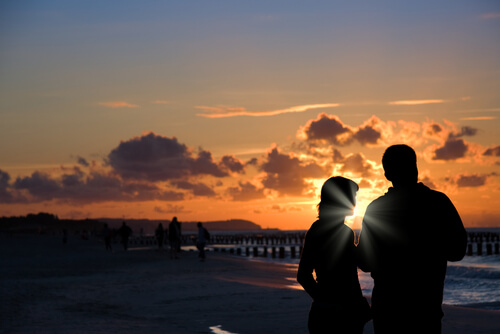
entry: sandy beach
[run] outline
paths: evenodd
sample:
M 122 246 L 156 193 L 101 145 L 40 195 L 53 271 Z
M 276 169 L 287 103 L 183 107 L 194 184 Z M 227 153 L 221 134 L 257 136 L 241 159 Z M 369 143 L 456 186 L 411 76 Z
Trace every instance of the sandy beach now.
M 294 288 L 295 268 L 288 265 L 255 261 L 220 253 L 209 253 L 206 262 L 199 262 L 196 252 L 184 252 L 179 260 L 170 259 L 168 252 L 151 249 L 124 251 L 115 243 L 113 252 L 106 252 L 100 240 L 83 240 L 71 235 L 68 244 L 63 245 L 60 236 L 11 236 L 1 235 L 0 240 L 0 295 L 0 333 L 215 333 L 307 333 L 306 323 L 310 300 L 304 291 Z M 500 311 L 445 306 L 445 317 L 443 321 L 443 333 L 500 333 Z M 374 333 L 370 322 L 365 328 L 365 333 Z

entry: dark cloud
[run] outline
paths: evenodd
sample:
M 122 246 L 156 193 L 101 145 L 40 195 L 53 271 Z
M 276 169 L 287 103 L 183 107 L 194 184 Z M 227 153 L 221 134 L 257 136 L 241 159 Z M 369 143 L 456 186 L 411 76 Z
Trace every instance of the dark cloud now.
M 185 197 L 182 192 L 167 191 L 160 189 L 156 185 L 148 183 L 133 181 L 125 181 L 112 174 L 93 172 L 88 175 L 84 175 L 80 173 L 62 175 L 59 179 L 54 178 L 48 175 L 37 171 L 30 176 L 16 179 L 12 186 L 13 190 L 24 191 L 29 195 L 31 202 L 37 202 L 55 200 L 74 204 L 81 203 L 89 203 L 109 201 L 144 201 L 155 200 L 176 201 L 181 200 Z
M 453 160 L 458 159 L 464 157 L 468 150 L 468 146 L 463 139 L 458 139 L 448 138 L 448 139 L 443 146 L 435 150 L 434 153 L 433 160 Z
M 191 163 L 191 175 L 211 175 L 217 177 L 221 177 L 228 176 L 228 173 L 224 171 L 213 161 L 212 155 L 209 151 L 202 150 L 198 154 L 197 158 Z M 189 165 L 189 159 L 188 162 Z
M 82 165 L 83 166 L 88 167 L 90 165 L 85 158 L 81 157 L 78 157 L 77 160 L 78 164 Z
M 482 154 L 485 156 L 500 156 L 500 146 L 496 146 L 496 147 L 489 148 Z
M 351 154 L 346 157 L 343 162 L 343 166 L 341 168 L 341 172 L 350 172 L 364 177 L 368 177 L 372 175 L 372 167 L 366 160 L 362 154 L 358 153 L 354 154 Z
M 328 115 L 325 113 L 320 113 L 317 119 L 308 121 L 303 129 L 304 134 L 309 141 L 326 141 L 334 145 L 343 146 L 351 143 L 353 138 L 353 133 L 351 129 L 343 124 L 341 120 L 335 115 Z
M 244 163 L 234 157 L 235 156 L 226 155 L 221 158 L 221 160 L 220 165 L 223 166 L 230 171 L 236 173 L 243 173 L 245 168 L 245 167 Z
M 192 192 L 194 196 L 213 197 L 216 195 L 216 194 L 213 189 L 202 183 L 193 183 L 186 181 L 177 181 L 171 183 L 177 187 L 177 188 L 185 190 L 188 190 Z
M 170 138 L 157 135 L 152 133 L 139 137 L 133 138 L 127 141 L 122 141 L 108 156 L 108 162 L 111 167 L 124 178 L 128 178 L 140 180 L 159 181 L 177 179 L 193 175 L 211 175 L 217 177 L 223 177 L 229 175 L 219 165 L 214 162 L 211 153 L 202 149 L 195 158 L 187 146 L 178 142 L 177 137 Z
M 467 126 L 463 126 L 465 127 L 462 127 L 460 132 L 454 132 L 450 134 L 450 138 L 459 138 L 465 136 L 475 136 L 478 130 L 474 128 Z
M 443 128 L 440 124 L 436 123 L 431 123 L 426 126 L 424 130 L 424 133 L 429 136 L 432 136 L 440 134 L 443 130 Z
M 313 120 L 309 120 L 301 130 L 308 141 L 312 144 L 316 142 L 326 142 L 333 145 L 340 146 L 345 146 L 350 144 L 354 141 L 358 142 L 362 145 L 374 145 L 378 143 L 382 135 L 374 126 L 381 122 L 377 118 L 373 117 L 362 126 L 358 128 L 352 128 L 344 124 L 337 115 L 328 115 L 325 113 L 320 113 L 317 118 Z
M 8 173 L 1 170 L 0 171 L 0 203 L 10 203 L 14 201 L 14 197 L 10 191 L 8 190 L 9 184 L 11 178 L 9 174 Z
M 478 187 L 482 186 L 486 184 L 486 181 L 489 175 L 485 175 L 485 174 L 481 175 L 477 174 L 473 174 L 471 175 L 459 175 L 458 179 L 456 180 L 456 184 L 460 187 Z
M 226 192 L 236 201 L 247 201 L 261 199 L 265 197 L 263 190 L 258 188 L 254 185 L 249 182 L 239 182 L 239 187 L 229 187 Z
M 324 168 L 314 163 L 304 163 L 297 158 L 290 155 L 280 153 L 277 148 L 273 148 L 267 155 L 267 161 L 261 165 L 261 170 L 267 173 L 262 182 L 264 187 L 278 191 L 282 195 L 293 195 L 298 196 L 304 194 L 308 187 L 308 186 L 304 179 L 311 178 L 322 178 L 326 176 Z
M 381 137 L 381 133 L 372 127 L 368 125 L 357 130 L 353 136 L 353 138 L 357 140 L 360 144 L 364 145 L 371 144 L 377 144 L 379 140 Z
M 29 191 L 30 194 L 38 198 L 42 198 L 45 200 L 50 200 L 57 197 L 61 197 L 61 185 L 57 181 L 53 179 L 47 174 L 36 171 L 30 176 L 21 178 L 17 178 L 14 184 L 14 189 L 21 189 Z
M 345 159 L 345 158 L 342 153 L 338 150 L 334 148 L 333 151 L 333 162 L 336 163 L 343 163 Z

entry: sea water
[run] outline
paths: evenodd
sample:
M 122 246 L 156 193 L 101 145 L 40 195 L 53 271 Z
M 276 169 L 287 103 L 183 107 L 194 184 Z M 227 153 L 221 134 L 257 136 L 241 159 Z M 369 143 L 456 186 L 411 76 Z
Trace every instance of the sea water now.
M 443 298 L 443 304 L 466 306 L 471 307 L 500 310 L 500 255 L 487 255 L 479 256 L 475 255 L 473 256 L 465 256 L 462 261 L 454 262 L 448 262 Z M 276 263 L 286 264 L 292 267 L 290 277 L 286 278 L 290 281 L 290 288 L 301 288 L 296 282 L 296 268 L 298 268 L 299 258 L 291 259 L 288 253 L 285 259 L 273 258 L 269 256 L 266 258 L 261 257 L 255 258 L 250 256 L 249 260 L 268 261 Z M 373 280 L 369 274 L 358 270 L 358 276 L 364 296 L 371 296 L 373 287 Z M 411 286 L 407 292 L 411 294 Z

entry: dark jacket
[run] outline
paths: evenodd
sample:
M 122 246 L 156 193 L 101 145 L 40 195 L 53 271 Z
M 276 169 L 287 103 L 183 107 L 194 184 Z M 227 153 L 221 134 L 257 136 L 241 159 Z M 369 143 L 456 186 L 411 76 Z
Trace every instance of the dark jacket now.
M 372 307 L 375 318 L 378 310 L 396 315 L 400 313 L 411 314 L 418 319 L 418 315 L 441 317 L 443 314 L 441 308 L 447 261 L 460 261 L 465 254 L 467 239 L 466 233 L 458 212 L 445 194 L 430 189 L 421 183 L 412 186 L 403 188 L 392 188 L 383 196 L 375 200 L 368 206 L 364 218 L 358 248 L 360 256 L 359 267 L 366 272 L 370 271 L 375 283 L 372 298 Z

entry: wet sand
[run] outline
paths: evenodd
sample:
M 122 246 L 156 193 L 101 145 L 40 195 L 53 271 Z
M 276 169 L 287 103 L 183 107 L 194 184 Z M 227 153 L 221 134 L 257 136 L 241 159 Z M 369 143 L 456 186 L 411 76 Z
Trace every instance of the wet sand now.
M 63 245 L 59 236 L 9 236 L 1 235 L 0 240 L 0 298 L 0 333 L 234 333 L 307 333 L 306 323 L 310 300 L 304 291 L 291 288 L 295 277 L 295 269 L 291 266 L 254 261 L 225 254 L 208 253 L 206 262 L 199 262 L 196 252 L 184 252 L 179 260 L 170 260 L 168 252 L 149 249 L 124 252 L 116 243 L 114 253 L 104 251 L 104 244 L 98 240 L 83 241 L 71 235 L 67 245 Z M 443 333 L 500 333 L 500 311 L 494 311 L 445 306 L 445 317 L 443 321 Z M 370 322 L 365 329 L 365 333 L 374 333 Z

